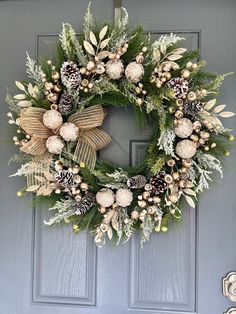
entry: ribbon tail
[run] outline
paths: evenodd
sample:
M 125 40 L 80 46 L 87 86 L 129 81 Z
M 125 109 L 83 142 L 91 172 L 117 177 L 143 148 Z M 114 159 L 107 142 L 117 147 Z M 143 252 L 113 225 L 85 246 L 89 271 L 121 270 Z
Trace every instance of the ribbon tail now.
M 74 156 L 74 161 L 79 162 L 77 163 L 83 162 L 89 170 L 93 171 L 95 167 L 96 163 L 96 153 L 95 149 L 91 146 L 87 140 L 83 138 L 79 138 L 75 149 Z
M 28 154 L 35 156 L 39 156 L 44 154 L 47 150 L 46 145 L 46 139 L 42 138 L 35 137 L 33 136 L 28 142 L 23 144 L 20 148 L 21 151 Z
M 101 105 L 95 105 L 84 109 L 83 111 L 74 113 L 69 117 L 68 122 L 71 122 L 77 125 L 80 130 L 86 130 L 101 126 L 104 119 L 104 113 L 103 109 Z
M 95 151 L 99 150 L 103 148 L 109 144 L 111 140 L 110 136 L 104 131 L 96 128 L 89 130 L 81 134 L 81 138 L 85 139 L 93 148 Z

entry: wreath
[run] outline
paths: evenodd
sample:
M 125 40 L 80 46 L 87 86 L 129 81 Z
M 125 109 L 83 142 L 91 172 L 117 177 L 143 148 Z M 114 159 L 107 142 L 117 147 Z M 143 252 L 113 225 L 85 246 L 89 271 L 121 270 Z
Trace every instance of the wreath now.
M 50 226 L 60 223 L 70 224 L 75 233 L 86 228 L 94 232 L 96 245 L 100 246 L 105 243 L 106 238 L 125 241 L 130 239 L 135 229 L 141 229 L 141 243 L 148 241 L 152 232 L 166 232 L 171 221 L 180 221 L 184 199 L 192 208 L 196 205 L 199 193 L 208 188 L 214 171 L 218 171 L 222 177 L 221 155 L 228 156 L 230 143 L 234 138 L 222 124 L 220 118 L 227 118 L 233 116 L 232 112 L 224 111 L 225 105 L 218 104 L 215 98 L 226 75 L 219 75 L 203 70 L 206 61 L 197 61 L 198 51 L 189 51 L 178 44 L 184 39 L 174 34 L 163 35 L 154 43 L 140 26 L 131 33 L 127 32 L 128 14 L 124 8 L 122 17 L 113 24 L 96 26 L 89 7 L 85 16 L 83 33 L 78 36 L 70 24 L 64 24 L 59 40 L 55 61 L 43 59 L 36 63 L 27 53 L 27 73 L 31 81 L 16 81 L 16 87 L 21 91 L 14 96 L 7 95 L 6 100 L 11 111 L 7 114 L 9 118 L 9 123 L 15 125 L 16 134 L 12 139 L 21 152 L 10 159 L 18 162 L 22 165 L 13 176 L 25 176 L 27 185 L 16 194 L 21 197 L 28 191 L 36 194 L 35 200 L 38 204 L 47 201 L 49 210 L 54 214 L 45 224 Z M 144 161 L 138 166 L 122 168 L 96 158 L 96 153 L 109 144 L 111 138 L 102 128 L 103 122 L 109 112 L 108 106 L 131 106 L 138 121 L 149 126 L 153 131 L 148 144 Z

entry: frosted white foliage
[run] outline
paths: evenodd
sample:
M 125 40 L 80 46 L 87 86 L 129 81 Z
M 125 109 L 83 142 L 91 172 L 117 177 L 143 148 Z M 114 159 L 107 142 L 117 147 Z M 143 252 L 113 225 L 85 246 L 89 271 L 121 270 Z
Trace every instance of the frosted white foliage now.
M 161 133 L 157 146 L 158 144 L 159 149 L 164 150 L 167 155 L 175 156 L 174 155 L 174 141 L 176 136 L 173 130 L 166 130 Z
M 212 180 L 211 176 L 212 172 L 208 170 L 202 168 L 194 161 L 193 160 L 193 164 L 197 170 L 199 179 L 198 180 L 198 184 L 195 190 L 198 194 L 198 192 L 202 192 L 206 189 L 209 189 L 209 182 L 212 182 Z
M 76 202 L 72 199 L 64 199 L 66 200 L 57 201 L 53 207 L 49 208 L 49 210 L 54 210 L 58 212 L 55 215 L 49 219 L 49 221 L 44 221 L 44 224 L 50 226 L 59 223 L 63 220 L 66 219 L 75 214 L 76 207 L 75 206 Z
M 204 154 L 206 153 L 199 152 L 196 157 L 199 166 L 204 168 L 206 169 L 208 168 L 216 171 L 220 173 L 222 179 L 223 177 L 223 173 L 221 163 L 217 158 L 210 154 Z
M 41 67 L 42 66 L 37 65 L 36 61 L 34 61 L 29 55 L 27 51 L 26 56 L 27 54 L 26 69 L 27 67 L 26 72 L 28 74 L 29 78 L 32 78 L 40 88 L 42 88 L 44 84 L 43 80 L 45 75 Z
M 171 46 L 181 40 L 185 40 L 183 39 L 185 38 L 177 36 L 176 34 L 170 33 L 171 34 L 162 35 L 158 40 L 153 43 L 153 47 L 154 49 L 158 49 L 162 46 L 166 46 L 164 47 L 167 48 Z

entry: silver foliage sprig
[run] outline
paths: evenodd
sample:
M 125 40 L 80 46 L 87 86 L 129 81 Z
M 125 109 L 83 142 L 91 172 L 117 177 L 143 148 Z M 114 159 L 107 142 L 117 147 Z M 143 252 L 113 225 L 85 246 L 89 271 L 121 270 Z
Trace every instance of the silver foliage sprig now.
M 128 179 L 128 175 L 126 171 L 125 171 L 121 168 L 116 169 L 113 173 L 109 173 L 103 174 L 102 172 L 98 171 L 94 171 L 94 175 L 98 178 L 99 182 L 98 184 L 108 188 L 114 189 L 118 189 L 125 186 Z
M 29 78 L 32 78 L 41 90 L 43 88 L 44 84 L 45 73 L 43 71 L 41 66 L 37 64 L 35 60 L 33 60 L 29 55 L 27 51 L 26 53 L 27 57 L 26 66 L 26 73 L 28 74 Z
M 176 136 L 173 130 L 166 130 L 161 133 L 157 146 L 160 148 L 158 149 L 164 150 L 167 155 L 175 156 L 174 155 L 174 141 Z
M 90 1 L 84 18 L 84 27 L 83 31 L 84 35 L 86 41 L 89 41 L 90 35 L 90 31 L 92 31 L 94 23 L 94 21 L 93 17 L 91 13 L 90 6 L 91 8 L 91 3 Z
M 122 7 L 122 13 L 123 15 L 121 19 L 116 19 L 114 27 L 111 33 L 110 39 L 109 46 L 111 50 L 115 50 L 116 48 L 120 47 L 127 41 L 127 37 L 126 28 L 129 22 L 129 18 L 128 13 L 126 9 Z
M 75 210 L 76 210 L 75 206 L 76 202 L 72 199 L 68 198 L 69 199 L 64 199 L 56 202 L 54 206 L 48 209 L 48 210 L 53 211 L 57 211 L 57 213 L 47 221 L 44 221 L 44 224 L 50 226 L 61 222 L 62 220 L 67 219 L 72 216 L 75 215 Z
M 212 173 L 212 171 L 207 170 L 201 167 L 194 161 L 192 161 L 194 166 L 196 169 L 198 173 L 197 178 L 198 178 L 197 185 L 195 189 L 196 193 L 201 192 L 202 192 L 206 189 L 209 189 L 209 182 L 211 182 L 213 181 L 211 177 Z
M 164 47 L 166 48 L 170 47 L 175 44 L 179 41 L 184 40 L 184 38 L 182 37 L 180 37 L 173 33 L 171 33 L 169 34 L 161 35 L 159 39 L 155 41 L 152 45 L 154 49 L 158 49 L 162 46 L 166 46 Z
M 63 50 L 68 58 L 69 59 L 73 59 L 74 54 L 75 55 L 79 63 L 85 66 L 89 60 L 84 52 L 83 48 L 79 42 L 76 36 L 76 32 L 75 31 L 71 25 L 67 23 L 63 23 L 63 27 L 62 31 L 59 35 L 59 39 Z
M 150 215 L 146 215 L 142 224 L 141 241 L 141 247 L 143 247 L 143 244 L 149 241 L 150 239 L 151 234 L 153 231 L 155 224 L 155 223 L 151 216 Z
M 219 160 L 215 157 L 213 155 L 200 152 L 198 152 L 195 158 L 197 159 L 198 165 L 206 169 L 211 169 L 216 171 L 220 173 L 221 178 L 223 178 L 223 172 L 220 160 Z

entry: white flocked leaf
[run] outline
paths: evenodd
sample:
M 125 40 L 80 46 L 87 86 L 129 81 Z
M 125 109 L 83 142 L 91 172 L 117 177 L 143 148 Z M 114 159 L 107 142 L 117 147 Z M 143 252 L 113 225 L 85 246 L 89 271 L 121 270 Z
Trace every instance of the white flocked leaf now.
M 183 57 L 181 56 L 183 55 L 174 54 L 169 56 L 168 55 L 168 60 L 173 61 L 177 60 Z
M 32 104 L 31 101 L 26 100 L 22 100 L 18 102 L 17 105 L 23 108 L 29 107 L 33 105 Z
M 228 118 L 233 116 L 236 114 L 234 112 L 226 111 L 225 112 L 221 112 L 219 115 L 224 118 Z
M 196 192 L 191 189 L 186 188 L 185 190 L 184 188 L 184 192 L 189 195 L 196 196 Z
M 172 51 L 174 54 L 182 54 L 188 50 L 185 48 L 178 48 Z
M 216 99 L 213 99 L 209 101 L 205 104 L 204 109 L 208 111 L 214 107 L 216 103 Z
M 193 200 L 190 196 L 186 195 L 185 194 L 185 198 L 188 204 L 193 208 L 195 208 L 195 204 Z
M 110 40 L 110 38 L 108 38 L 104 40 L 100 43 L 100 48 L 103 49 L 107 46 Z
M 97 56 L 99 60 L 103 60 L 104 59 L 110 55 L 110 52 L 108 51 L 104 51 L 106 50 L 99 52 Z
M 103 27 L 99 34 L 99 39 L 102 40 L 104 39 L 102 38 L 104 38 L 106 34 L 108 29 L 108 25 L 107 25 Z
M 98 42 L 97 44 L 97 40 L 95 35 L 91 30 L 90 33 L 90 40 L 93 45 L 97 46 Z
M 165 43 L 161 43 L 160 46 L 160 51 L 162 54 L 166 54 L 166 47 Z
M 26 98 L 25 94 L 18 94 L 12 97 L 15 99 L 18 100 L 24 100 Z
M 227 105 L 219 105 L 215 107 L 213 111 L 214 113 L 218 113 L 222 111 L 226 106 Z
M 87 41 L 84 41 L 84 47 L 87 52 L 92 55 L 95 55 L 95 51 L 91 44 Z
M 159 62 L 161 57 L 161 55 L 159 49 L 154 49 L 153 52 L 153 59 L 155 62 Z
M 24 86 L 21 82 L 17 81 L 15 81 L 15 84 L 20 90 L 25 91 L 25 87 Z

